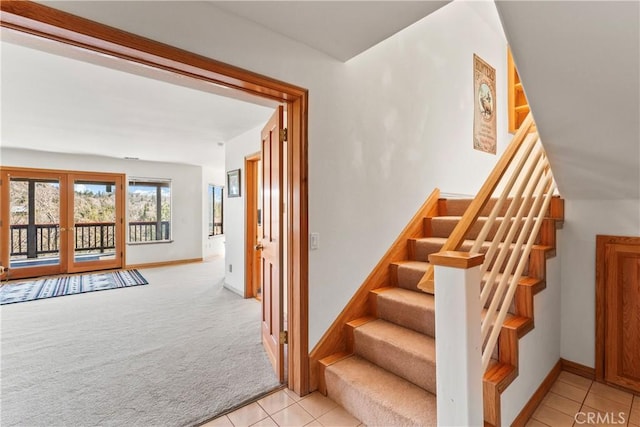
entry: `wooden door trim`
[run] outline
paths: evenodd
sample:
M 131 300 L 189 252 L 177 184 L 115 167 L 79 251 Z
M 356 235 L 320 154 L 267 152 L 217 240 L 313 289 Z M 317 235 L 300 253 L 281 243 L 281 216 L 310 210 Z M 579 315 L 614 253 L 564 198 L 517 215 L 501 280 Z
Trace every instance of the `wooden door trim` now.
M 595 380 L 601 382 L 605 382 L 605 346 L 606 324 L 606 283 L 607 277 L 605 265 L 606 259 L 606 246 L 609 244 L 627 244 L 640 245 L 640 237 L 633 237 L 602 235 L 596 235 L 596 329 Z
M 254 240 L 253 236 L 257 233 L 257 202 L 256 198 L 257 194 L 256 173 L 257 175 L 257 163 L 261 158 L 260 152 L 245 157 L 244 161 L 245 179 L 245 261 L 245 289 L 244 294 L 245 298 L 255 297 L 253 280 L 254 262 L 255 258 L 254 253 Z
M 288 314 L 289 334 L 289 387 L 302 396 L 309 392 L 308 323 L 308 200 L 307 171 L 308 90 L 303 88 L 255 73 L 177 48 L 36 3 L 28 1 L 1 1 L 0 6 L 0 25 L 12 29 L 131 61 L 232 88 L 258 96 L 287 103 L 289 148 L 286 154 L 290 162 L 288 187 L 285 195 L 290 203 L 287 215 L 290 233 L 288 237 L 290 245 L 288 274 L 289 306 Z

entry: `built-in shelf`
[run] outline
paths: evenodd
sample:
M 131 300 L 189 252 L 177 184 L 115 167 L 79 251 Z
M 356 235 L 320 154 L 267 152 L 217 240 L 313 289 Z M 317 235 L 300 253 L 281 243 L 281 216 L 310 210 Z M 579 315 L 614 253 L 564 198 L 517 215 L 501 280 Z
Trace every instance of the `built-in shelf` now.
M 508 104 L 509 130 L 511 133 L 515 133 L 529 112 L 530 110 L 526 96 L 516 68 L 513 59 L 510 49 L 508 49 L 507 63 L 508 85 Z

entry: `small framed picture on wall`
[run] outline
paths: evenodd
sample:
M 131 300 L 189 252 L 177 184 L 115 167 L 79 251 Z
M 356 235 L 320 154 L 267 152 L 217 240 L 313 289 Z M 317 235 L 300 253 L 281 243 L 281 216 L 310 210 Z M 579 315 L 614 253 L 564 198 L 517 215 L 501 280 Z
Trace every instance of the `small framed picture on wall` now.
M 229 198 L 236 197 L 241 197 L 241 172 L 240 168 L 235 170 L 229 171 L 227 173 L 227 180 L 228 196 Z

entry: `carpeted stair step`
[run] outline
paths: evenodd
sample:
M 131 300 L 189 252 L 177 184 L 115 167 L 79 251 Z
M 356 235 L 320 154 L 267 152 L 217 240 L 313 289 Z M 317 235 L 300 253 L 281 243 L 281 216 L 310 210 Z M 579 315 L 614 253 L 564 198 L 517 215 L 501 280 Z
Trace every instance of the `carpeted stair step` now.
M 328 396 L 365 424 L 371 426 L 436 426 L 436 397 L 423 389 L 385 370 L 358 356 L 352 356 L 328 366 L 325 371 L 326 386 Z
M 432 237 L 448 237 L 460 220 L 461 216 L 437 216 L 439 217 L 425 218 L 425 235 L 430 235 Z M 474 224 L 465 237 L 468 240 L 475 240 L 489 218 L 484 217 L 480 217 Z M 486 240 L 493 241 L 496 234 L 499 228 L 505 219 L 501 217 L 496 219 L 495 223 L 492 226 Z M 514 242 L 519 237 L 522 226 L 525 222 L 524 218 L 520 223 L 520 226 L 513 240 Z M 502 242 L 509 232 L 509 228 L 503 232 Z M 510 222 L 514 222 L 512 218 Z
M 364 324 L 354 329 L 354 353 L 432 393 L 436 393 L 435 346 L 435 339 L 407 328 L 379 319 Z
M 444 212 L 439 212 L 443 215 L 454 216 L 463 216 L 468 207 L 474 199 L 445 199 L 441 201 L 440 206 L 442 206 Z M 493 198 L 489 200 L 483 210 L 481 211 L 480 216 L 488 217 L 491 213 L 491 211 L 497 202 L 498 199 Z M 504 216 L 509 207 L 512 199 L 508 199 L 502 206 L 497 216 Z M 527 203 L 526 212 L 528 212 L 532 202 L 530 199 Z
M 417 286 L 427 270 L 429 263 L 425 261 L 400 261 L 391 264 L 390 268 L 391 268 L 390 272 L 392 285 L 417 292 L 421 292 Z
M 380 292 L 375 292 L 377 312 L 378 317 L 389 322 L 396 324 L 428 336 L 435 337 L 435 302 L 433 296 L 422 292 L 418 292 L 400 288 L 386 288 Z
M 442 237 L 425 237 L 421 238 L 409 239 L 410 254 L 413 261 L 426 261 L 431 253 L 438 253 L 448 238 Z M 473 240 L 465 240 L 462 245 L 458 250 L 464 252 L 470 251 L 473 246 L 474 242 Z M 491 245 L 491 242 L 484 242 L 481 246 L 479 250 L 480 253 L 486 253 Z M 505 265 L 508 260 L 511 253 L 511 249 L 505 259 Z M 496 255 L 489 269 L 491 269 L 498 255 Z M 512 248 L 515 245 L 511 244 Z M 527 271 L 525 267 L 525 272 Z

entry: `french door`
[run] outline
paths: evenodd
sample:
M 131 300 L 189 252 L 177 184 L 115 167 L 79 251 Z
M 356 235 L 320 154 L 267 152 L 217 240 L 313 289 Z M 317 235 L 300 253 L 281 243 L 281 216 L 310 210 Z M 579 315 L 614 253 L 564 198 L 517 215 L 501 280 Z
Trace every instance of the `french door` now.
M 123 193 L 124 175 L 116 174 L 72 173 L 64 171 L 48 171 L 17 168 L 1 168 L 1 202 L 2 223 L 0 229 L 0 260 L 3 266 L 9 267 L 9 278 L 20 278 L 123 267 L 123 218 L 124 214 Z

